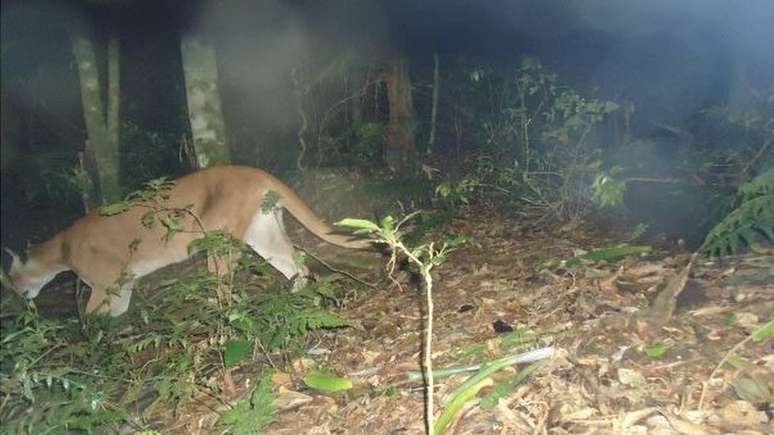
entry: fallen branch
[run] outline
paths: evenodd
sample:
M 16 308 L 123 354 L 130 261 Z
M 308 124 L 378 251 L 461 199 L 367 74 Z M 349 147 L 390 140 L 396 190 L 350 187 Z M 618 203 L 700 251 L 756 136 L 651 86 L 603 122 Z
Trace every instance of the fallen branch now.
M 697 410 L 702 411 L 707 386 L 714 377 L 718 371 L 729 359 L 733 355 L 747 343 L 752 340 L 759 341 L 768 337 L 771 336 L 774 331 L 774 320 L 772 320 L 763 325 L 730 349 L 712 371 L 706 381 L 702 383 L 702 390 Z
M 637 322 L 637 329 L 640 336 L 645 337 L 651 332 L 659 329 L 671 320 L 677 303 L 677 298 L 684 289 L 694 262 L 698 255 L 694 253 L 681 273 L 671 279 L 663 290 L 656 297 L 652 306 Z
M 346 277 L 364 285 L 370 288 L 376 288 L 378 285 L 371 283 L 367 282 L 359 278 L 353 274 L 344 270 L 336 268 L 328 263 L 318 256 L 306 249 L 298 245 L 294 245 L 295 248 L 303 252 L 317 261 L 332 272 L 340 274 Z

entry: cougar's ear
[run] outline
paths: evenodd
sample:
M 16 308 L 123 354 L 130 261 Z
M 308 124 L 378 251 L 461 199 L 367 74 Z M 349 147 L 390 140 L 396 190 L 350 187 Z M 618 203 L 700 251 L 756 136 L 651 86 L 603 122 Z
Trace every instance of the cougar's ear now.
M 11 256 L 12 260 L 9 271 L 12 271 L 17 269 L 23 265 L 23 264 L 19 256 L 9 249 L 7 248 L 3 248 L 4 252 L 5 251 Z

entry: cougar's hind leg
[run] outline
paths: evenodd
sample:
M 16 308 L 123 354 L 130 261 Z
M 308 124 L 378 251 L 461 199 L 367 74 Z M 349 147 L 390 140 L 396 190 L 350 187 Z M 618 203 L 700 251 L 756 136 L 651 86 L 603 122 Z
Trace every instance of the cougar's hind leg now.
M 284 228 L 282 213 L 282 209 L 276 209 L 266 214 L 259 210 L 256 214 L 245 235 L 245 243 L 253 250 L 287 278 L 296 280 L 294 287 L 296 289 L 304 286 L 309 272 L 305 265 L 297 263 L 295 256 L 295 249 Z
M 130 303 L 134 285 L 134 280 L 121 285 L 114 293 L 109 295 L 110 296 L 109 309 L 110 315 L 115 317 L 124 313 L 128 310 Z

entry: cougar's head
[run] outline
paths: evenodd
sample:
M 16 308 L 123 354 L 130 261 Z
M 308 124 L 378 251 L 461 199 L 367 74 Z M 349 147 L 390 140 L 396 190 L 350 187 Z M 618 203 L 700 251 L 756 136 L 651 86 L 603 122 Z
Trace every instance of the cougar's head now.
M 51 280 L 57 273 L 52 273 L 48 268 L 33 259 L 28 257 L 26 262 L 11 250 L 4 248 L 5 251 L 11 256 L 12 260 L 7 275 L 5 272 L 1 278 L 3 284 L 9 287 L 21 296 L 30 299 L 35 298 L 46 283 Z

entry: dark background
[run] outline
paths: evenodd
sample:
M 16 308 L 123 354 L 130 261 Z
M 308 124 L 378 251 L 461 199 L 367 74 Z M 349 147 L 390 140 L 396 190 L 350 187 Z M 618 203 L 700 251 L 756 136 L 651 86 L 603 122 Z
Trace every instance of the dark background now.
M 179 30 L 190 27 L 209 38 L 216 48 L 228 138 L 235 161 L 279 172 L 293 166 L 298 124 L 288 72 L 298 65 L 320 70 L 337 58 L 348 56 L 366 64 L 376 63 L 397 47 L 410 57 L 415 105 L 420 122 L 428 122 L 433 51 L 439 51 L 443 68 L 472 69 L 477 65 L 510 68 L 526 55 L 536 56 L 568 84 L 596 98 L 631 101 L 636 108 L 631 131 L 638 136 L 656 135 L 663 124 L 679 126 L 689 122 L 699 109 L 715 104 L 744 105 L 732 76 L 741 63 L 749 67 L 750 87 L 768 81 L 774 69 L 774 3 L 766 0 L 737 2 L 704 0 L 672 1 L 363 1 L 28 1 L 2 2 L 2 87 L 3 91 L 2 194 L 2 245 L 18 247 L 24 240 L 45 238 L 80 214 L 79 200 L 51 201 L 51 185 L 42 194 L 30 193 L 30 186 L 44 183 L 39 170 L 41 157 L 62 166 L 73 165 L 85 139 L 77 74 L 68 38 L 73 28 L 92 25 L 99 40 L 110 30 L 118 30 L 121 41 L 122 120 L 140 132 L 155 132 L 158 141 L 172 146 L 126 164 L 125 179 L 132 181 L 182 171 L 175 144 L 188 130 L 179 47 Z M 648 157 L 656 162 L 678 158 L 678 149 L 667 147 Z M 450 131 L 440 128 L 437 150 L 450 150 Z

